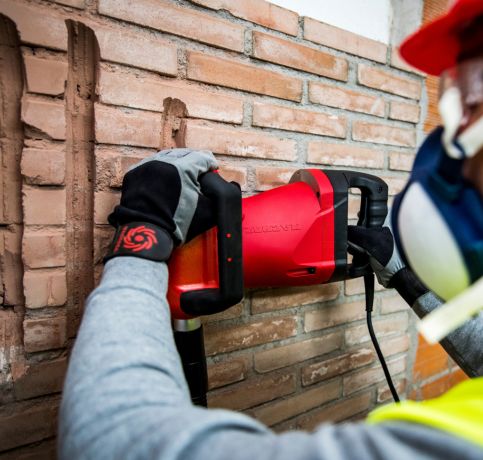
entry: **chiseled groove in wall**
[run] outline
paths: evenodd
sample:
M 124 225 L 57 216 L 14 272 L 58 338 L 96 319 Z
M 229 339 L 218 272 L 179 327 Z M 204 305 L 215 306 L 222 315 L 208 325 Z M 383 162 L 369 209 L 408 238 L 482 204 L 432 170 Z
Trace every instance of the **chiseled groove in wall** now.
M 68 75 L 66 93 L 66 122 L 67 126 L 66 147 L 66 253 L 67 285 L 68 294 L 67 303 L 68 327 L 67 333 L 70 338 L 75 335 L 81 318 L 84 302 L 94 285 L 93 256 L 93 237 L 94 223 L 93 219 L 95 172 L 94 145 L 94 109 L 97 74 L 99 59 L 99 47 L 94 33 L 91 29 L 79 22 L 67 20 L 66 24 L 68 31 Z
M 3 202 L 1 203 L 0 220 L 2 236 L 5 240 L 5 246 L 1 255 L 2 306 L 24 305 L 23 282 L 22 244 L 23 228 L 22 191 L 22 180 L 20 166 L 22 151 L 24 140 L 21 118 L 21 102 L 24 85 L 24 74 L 19 37 L 15 24 L 7 17 L 0 15 L 0 150 L 2 154 L 0 167 L 3 178 L 1 185 Z

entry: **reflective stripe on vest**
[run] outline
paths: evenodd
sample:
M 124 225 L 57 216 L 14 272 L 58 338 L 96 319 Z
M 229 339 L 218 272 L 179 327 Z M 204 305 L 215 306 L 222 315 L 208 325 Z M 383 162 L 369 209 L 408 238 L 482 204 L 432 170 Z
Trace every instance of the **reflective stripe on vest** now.
M 483 376 L 462 382 L 438 398 L 419 402 L 411 401 L 389 404 L 372 411 L 366 421 L 371 424 L 392 421 L 400 421 L 417 423 L 429 426 L 452 434 L 477 444 L 483 447 Z

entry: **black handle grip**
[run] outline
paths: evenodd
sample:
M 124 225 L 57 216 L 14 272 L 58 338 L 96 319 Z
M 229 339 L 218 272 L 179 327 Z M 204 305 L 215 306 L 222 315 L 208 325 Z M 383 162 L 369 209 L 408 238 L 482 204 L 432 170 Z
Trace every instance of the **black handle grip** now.
M 242 233 L 241 191 L 238 184 L 225 181 L 219 174 L 211 172 L 203 175 L 200 179 L 201 192 L 213 201 L 216 208 L 217 224 L 219 289 L 204 289 L 187 292 L 182 294 L 180 300 L 181 309 L 189 315 L 196 316 L 214 314 L 225 310 L 241 301 L 243 297 Z
M 357 225 L 369 228 L 382 226 L 385 220 L 388 210 L 387 204 L 388 194 L 388 186 L 382 179 L 368 174 L 348 171 L 345 175 L 348 181 L 350 188 L 358 188 L 361 192 L 361 203 Z M 352 264 L 347 268 L 351 277 L 357 277 L 372 272 L 369 265 L 369 259 L 367 255 L 363 254 L 354 254 Z

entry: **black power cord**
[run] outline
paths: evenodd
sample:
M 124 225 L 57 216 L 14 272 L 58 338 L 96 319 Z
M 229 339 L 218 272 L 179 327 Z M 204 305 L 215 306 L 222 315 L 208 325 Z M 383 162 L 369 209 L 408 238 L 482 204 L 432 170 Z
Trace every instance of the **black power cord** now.
M 377 338 L 374 332 L 372 321 L 372 316 L 374 297 L 374 286 L 375 282 L 373 273 L 364 274 L 365 297 L 366 303 L 366 314 L 367 324 L 371 339 L 384 372 L 391 393 L 395 402 L 400 402 L 398 394 L 394 385 L 385 360 L 378 343 Z

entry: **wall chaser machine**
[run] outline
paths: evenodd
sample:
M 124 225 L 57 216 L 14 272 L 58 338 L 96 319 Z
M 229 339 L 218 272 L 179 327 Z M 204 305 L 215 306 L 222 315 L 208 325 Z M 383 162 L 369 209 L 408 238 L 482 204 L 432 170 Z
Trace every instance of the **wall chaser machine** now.
M 169 263 L 169 279 L 168 300 L 172 314 L 175 338 L 194 404 L 206 405 L 207 373 L 200 316 L 218 313 L 242 301 L 244 288 L 300 286 L 327 283 L 364 276 L 366 289 L 366 306 L 369 330 L 391 389 L 395 389 L 374 335 L 370 319 L 374 289 L 374 278 L 367 256 L 356 253 L 349 264 L 347 252 L 348 200 L 350 189 L 360 189 L 361 201 L 357 225 L 369 227 L 382 226 L 387 213 L 387 185 L 383 180 L 371 175 L 358 172 L 331 170 L 306 169 L 295 172 L 288 184 L 242 200 L 239 184 L 226 182 L 216 173 L 207 173 L 200 180 L 202 193 L 212 199 L 216 207 L 216 226 L 174 251 Z

